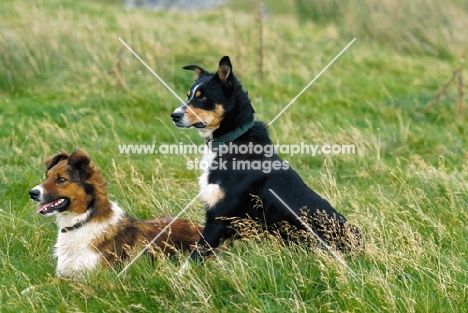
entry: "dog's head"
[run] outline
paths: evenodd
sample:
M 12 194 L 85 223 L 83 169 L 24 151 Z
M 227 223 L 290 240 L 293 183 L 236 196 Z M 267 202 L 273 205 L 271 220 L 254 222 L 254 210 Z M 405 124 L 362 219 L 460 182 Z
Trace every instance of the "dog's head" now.
M 70 154 L 64 153 L 59 153 L 47 159 L 45 163 L 46 169 L 46 178 L 44 182 L 30 190 L 29 195 L 32 200 L 39 202 L 36 212 L 45 215 L 50 215 L 67 211 L 79 214 L 85 213 L 94 199 L 96 185 L 93 181 L 93 177 L 100 177 L 99 171 L 91 161 L 89 155 L 81 149 L 77 149 Z M 105 188 L 105 184 L 102 182 L 100 188 Z M 96 181 L 101 182 L 101 178 Z
M 203 137 L 210 137 L 214 132 L 218 132 L 218 135 L 225 130 L 226 132 L 232 128 L 241 124 L 244 119 L 249 120 L 253 119 L 253 109 L 248 98 L 247 93 L 242 90 L 242 86 L 232 71 L 232 65 L 228 56 L 224 56 L 219 62 L 218 69 L 215 73 L 210 73 L 200 66 L 196 65 L 188 65 L 183 67 L 183 69 L 195 71 L 195 81 L 187 93 L 188 101 L 171 113 L 171 117 L 176 126 L 182 128 L 194 128 L 199 130 Z

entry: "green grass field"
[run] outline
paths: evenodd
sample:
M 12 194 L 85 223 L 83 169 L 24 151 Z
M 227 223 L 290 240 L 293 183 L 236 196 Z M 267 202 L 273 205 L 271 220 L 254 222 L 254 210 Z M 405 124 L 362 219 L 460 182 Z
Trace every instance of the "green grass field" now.
M 459 59 L 468 57 L 467 24 L 468 10 L 464 2 L 454 0 L 437 8 L 435 0 L 418 1 L 433 22 L 420 27 L 421 16 L 411 19 L 418 7 L 395 9 L 391 0 L 381 1 L 381 8 L 372 0 L 350 1 L 356 5 L 338 13 L 311 0 L 313 12 L 321 12 L 317 22 L 296 14 L 297 7 L 291 2 L 265 1 L 269 12 L 262 25 L 263 58 L 260 54 L 259 20 L 250 1 L 239 1 L 213 11 L 193 13 L 125 10 L 119 1 L 3 0 L 0 6 L 0 240 L 0 312 L 468 312 L 468 101 L 458 95 L 459 81 L 448 87 L 446 96 L 427 110 L 426 106 L 458 67 L 468 77 L 467 68 Z M 180 103 L 118 40 L 119 36 L 183 98 L 194 76 L 180 67 L 194 62 L 214 71 L 221 56 L 230 54 L 235 73 L 248 91 L 259 120 L 270 122 L 354 37 L 358 40 L 283 114 L 270 127 L 270 135 L 276 144 L 354 144 L 358 153 L 351 155 L 282 155 L 313 189 L 322 195 L 365 232 L 366 252 L 360 256 L 342 255 L 356 277 L 327 251 L 310 251 L 301 245 L 287 247 L 262 234 L 236 241 L 232 247 L 223 248 L 204 266 L 192 266 L 182 277 L 177 274 L 188 255 L 152 262 L 142 257 L 121 276 L 117 277 L 118 268 L 89 273 L 83 280 L 75 281 L 54 277 L 56 259 L 52 256 L 57 230 L 54 220 L 37 215 L 27 192 L 44 179 L 43 160 L 61 150 L 85 149 L 105 174 L 111 198 L 129 213 L 140 218 L 178 214 L 198 193 L 197 170 L 187 170 L 187 162 L 201 155 L 160 154 L 120 155 L 118 144 L 202 144 L 202 138 L 194 131 L 179 130 L 171 123 L 170 114 Z M 182 215 L 203 224 L 204 212 L 199 200 Z M 387 12 L 399 14 L 390 24 Z M 353 23 L 362 14 L 363 25 Z

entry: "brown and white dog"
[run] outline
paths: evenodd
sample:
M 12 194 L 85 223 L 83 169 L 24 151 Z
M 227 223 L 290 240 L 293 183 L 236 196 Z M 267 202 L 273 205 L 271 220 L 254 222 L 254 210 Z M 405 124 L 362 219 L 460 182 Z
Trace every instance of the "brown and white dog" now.
M 85 151 L 78 149 L 69 154 L 65 153 L 59 153 L 46 160 L 46 180 L 40 185 L 33 188 L 29 193 L 32 200 L 39 202 L 36 212 L 46 216 L 57 214 L 56 220 L 59 228 L 57 242 L 55 246 L 55 255 L 58 260 L 56 272 L 57 276 L 78 277 L 82 275 L 84 271 L 119 262 L 135 254 L 159 234 L 158 238 L 146 252 L 153 257 L 163 254 L 173 254 L 177 251 L 191 251 L 198 240 L 204 228 L 188 220 L 163 217 L 145 221 L 138 220 L 128 215 L 115 203 L 108 199 L 106 184 L 99 169 L 92 163 L 89 156 Z M 170 224 L 166 231 L 162 230 Z

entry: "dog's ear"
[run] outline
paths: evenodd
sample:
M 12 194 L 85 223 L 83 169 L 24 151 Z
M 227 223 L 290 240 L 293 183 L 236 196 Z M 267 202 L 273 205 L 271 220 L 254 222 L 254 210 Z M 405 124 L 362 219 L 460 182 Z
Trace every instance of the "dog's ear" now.
M 85 180 L 88 179 L 91 174 L 90 163 L 91 161 L 89 156 L 84 150 L 80 149 L 75 149 L 72 153 L 68 158 L 68 164 L 72 166 L 79 171 L 80 175 L 84 181 Z
M 45 161 L 46 172 L 49 170 L 61 161 L 64 160 L 66 160 L 69 156 L 67 153 L 63 152 L 56 154 L 49 158 Z
M 208 72 L 204 69 L 201 67 L 197 65 L 188 65 L 183 67 L 183 69 L 187 70 L 191 70 L 195 71 L 194 81 L 196 81 L 200 79 L 202 77 L 208 74 Z
M 232 79 L 232 65 L 230 61 L 229 56 L 224 56 L 220 61 L 218 66 L 217 75 L 220 81 L 226 86 L 232 86 L 231 77 Z

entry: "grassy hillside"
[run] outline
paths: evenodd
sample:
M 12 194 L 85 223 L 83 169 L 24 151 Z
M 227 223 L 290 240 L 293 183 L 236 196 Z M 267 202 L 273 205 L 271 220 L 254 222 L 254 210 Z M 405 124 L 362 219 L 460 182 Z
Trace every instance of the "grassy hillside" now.
M 468 306 L 467 242 L 468 206 L 468 99 L 457 107 L 457 81 L 447 88 L 447 95 L 428 110 L 424 109 L 457 68 L 467 69 L 459 60 L 468 53 L 463 43 L 439 53 L 424 48 L 424 36 L 413 42 L 413 49 L 400 48 L 404 38 L 392 37 L 377 41 L 378 34 L 348 29 L 333 17 L 297 22 L 294 3 L 267 5 L 268 14 L 260 26 L 254 7 L 245 0 L 214 11 L 193 13 L 126 10 L 116 1 L 3 1 L 0 5 L 0 143 L 0 301 L 1 312 L 316 312 L 464 312 Z M 299 246 L 287 247 L 260 233 L 220 250 L 205 266 L 194 266 L 181 277 L 177 274 L 187 255 L 151 263 L 143 258 L 134 263 L 124 275 L 117 277 L 118 269 L 91 273 L 79 282 L 54 277 L 55 261 L 51 254 L 57 231 L 54 221 L 37 215 L 27 192 L 44 178 L 43 161 L 55 152 L 83 147 L 103 171 L 112 198 L 133 216 L 175 215 L 198 194 L 197 171 L 187 169 L 187 163 L 200 155 L 136 155 L 120 154 L 118 144 L 154 144 L 203 143 L 196 132 L 175 129 L 169 115 L 180 103 L 118 40 L 119 36 L 183 98 L 194 76 L 180 67 L 195 62 L 214 71 L 221 56 L 230 54 L 236 74 L 248 91 L 259 120 L 270 122 L 335 56 L 353 37 L 358 39 L 269 129 L 275 144 L 354 144 L 358 153 L 351 155 L 282 155 L 306 182 L 365 232 L 366 252 L 359 256 L 343 256 L 356 278 L 330 254 Z M 202 203 L 198 201 L 182 216 L 203 224 Z M 464 4 L 451 3 L 461 23 L 467 14 Z M 387 26 L 402 36 L 408 33 L 405 22 Z M 457 39 L 467 31 L 450 29 Z M 432 36 L 442 47 L 447 37 Z M 401 10 L 409 20 L 412 10 Z M 442 20 L 453 17 L 440 12 Z M 262 40 L 263 56 L 259 53 Z

